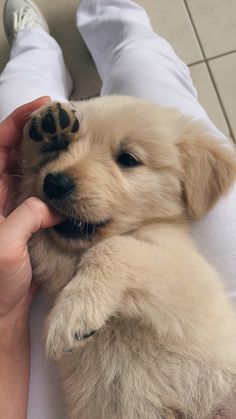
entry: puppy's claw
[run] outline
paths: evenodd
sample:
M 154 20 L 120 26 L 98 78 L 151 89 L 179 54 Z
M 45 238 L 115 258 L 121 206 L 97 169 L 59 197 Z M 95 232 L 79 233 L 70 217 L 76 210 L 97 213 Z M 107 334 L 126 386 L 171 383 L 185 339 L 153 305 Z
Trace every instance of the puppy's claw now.
M 72 348 L 68 349 L 64 349 L 64 351 L 63 352 L 67 354 L 69 354 L 75 351 L 75 348 Z
M 77 332 L 75 334 L 75 338 L 79 341 L 86 339 L 90 337 L 96 333 L 96 331 L 91 331 L 91 332 L 87 334 L 81 335 Z

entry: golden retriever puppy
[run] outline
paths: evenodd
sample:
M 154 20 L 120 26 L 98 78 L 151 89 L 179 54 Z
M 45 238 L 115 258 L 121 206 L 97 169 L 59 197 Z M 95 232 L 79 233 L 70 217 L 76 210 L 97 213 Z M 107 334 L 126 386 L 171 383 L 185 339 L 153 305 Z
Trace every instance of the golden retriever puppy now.
M 23 162 L 23 174 L 22 199 L 32 195 L 39 197 L 64 217 L 62 222 L 53 228 L 37 233 L 30 242 L 30 249 L 35 281 L 43 282 L 53 304 L 45 326 L 46 353 L 58 361 L 69 419 L 165 419 L 169 418 L 202 419 L 210 418 L 224 408 L 224 404 L 236 387 L 236 322 L 235 315 L 216 272 L 198 252 L 189 232 L 189 221 L 204 216 L 222 194 L 226 194 L 236 177 L 236 162 L 234 151 L 206 135 L 204 127 L 180 115 L 177 111 L 129 97 L 110 96 L 72 104 L 50 103 L 34 113 L 26 126 L 22 148 Z

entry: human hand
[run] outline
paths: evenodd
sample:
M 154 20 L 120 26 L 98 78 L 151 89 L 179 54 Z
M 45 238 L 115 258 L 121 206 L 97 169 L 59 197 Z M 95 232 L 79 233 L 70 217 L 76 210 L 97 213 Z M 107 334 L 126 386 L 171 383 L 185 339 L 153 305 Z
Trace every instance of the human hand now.
M 31 283 L 32 273 L 27 244 L 32 234 L 42 228 L 48 228 L 60 221 L 59 217 L 52 213 L 44 203 L 35 198 L 29 198 L 25 202 L 15 209 L 14 195 L 15 191 L 15 178 L 14 174 L 15 158 L 17 147 L 21 139 L 23 127 L 27 119 L 32 112 L 49 101 L 50 97 L 43 97 L 19 108 L 0 124 L 0 287 L 1 291 L 0 296 L 0 320 L 13 313 L 15 317 L 27 313 L 34 293 Z

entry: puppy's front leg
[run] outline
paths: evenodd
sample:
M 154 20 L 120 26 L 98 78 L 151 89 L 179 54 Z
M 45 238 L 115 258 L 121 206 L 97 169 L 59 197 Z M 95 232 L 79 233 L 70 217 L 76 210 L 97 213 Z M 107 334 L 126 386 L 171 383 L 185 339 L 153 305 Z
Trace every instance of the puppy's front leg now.
M 115 311 L 117 307 L 117 303 L 118 299 L 114 300 L 104 288 L 104 282 L 99 284 L 99 272 L 95 270 L 91 273 L 79 272 L 61 292 L 48 316 L 46 323 L 46 351 L 48 356 L 57 359 L 67 352 L 69 352 L 77 347 L 88 341 L 99 329 L 103 327 L 106 321 Z
M 141 286 L 140 281 L 146 274 L 150 265 L 149 258 L 143 254 L 143 243 L 141 247 L 139 241 L 129 237 L 117 236 L 111 239 L 108 239 L 94 246 L 86 251 L 78 264 L 77 273 L 65 288 L 60 293 L 48 317 L 46 324 L 46 350 L 48 355 L 55 358 L 59 358 L 63 353 L 71 350 L 93 338 L 94 333 L 104 326 L 106 321 L 112 316 L 122 312 L 127 316 L 127 307 L 125 308 L 127 300 L 126 295 L 129 290 Z M 135 305 L 132 310 L 136 312 L 140 309 Z M 156 258 L 156 253 L 154 253 L 152 258 Z
M 105 322 L 118 310 L 120 303 L 122 292 L 125 286 L 121 279 L 117 279 L 121 272 L 122 259 L 119 256 L 117 241 L 111 245 L 108 239 L 106 244 L 101 243 L 88 250 L 82 258 L 77 268 L 77 273 L 65 288 L 60 293 L 48 317 L 46 324 L 46 351 L 48 356 L 58 359 L 66 352 L 70 351 L 92 338 L 94 333 L 104 326 Z

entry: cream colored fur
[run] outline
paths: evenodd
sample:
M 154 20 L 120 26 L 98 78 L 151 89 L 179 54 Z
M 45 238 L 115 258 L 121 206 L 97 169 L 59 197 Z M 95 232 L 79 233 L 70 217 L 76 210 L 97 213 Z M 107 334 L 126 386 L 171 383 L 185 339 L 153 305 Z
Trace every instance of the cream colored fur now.
M 52 230 L 38 232 L 33 238 L 30 247 L 35 280 L 43 282 L 52 303 L 45 330 L 47 355 L 58 360 L 67 408 L 67 419 L 162 419 L 166 418 L 208 419 L 224 406 L 236 386 L 236 324 L 235 315 L 216 272 L 199 253 L 189 233 L 189 220 L 202 217 L 222 194 L 226 194 L 236 177 L 236 162 L 234 152 L 206 135 L 204 126 L 179 115 L 177 111 L 136 99 L 113 96 L 73 104 L 81 127 L 71 141 L 70 148 L 48 163 L 40 154 L 40 144 L 29 140 L 27 124 L 23 144 L 24 173 L 22 199 L 33 194 L 45 200 L 42 190 L 44 177 L 51 172 L 65 172 L 73 178 L 78 186 L 73 200 L 64 211 L 75 217 L 95 222 L 106 219 L 113 220 L 105 227 L 100 229 L 91 241 L 63 239 Z M 124 169 L 115 162 L 121 149 L 128 151 L 140 159 L 142 166 Z M 80 341 L 76 340 L 75 333 L 83 335 L 95 330 L 95 335 Z M 45 106 L 33 115 L 39 118 L 47 111 Z M 62 106 L 71 114 L 71 104 Z

